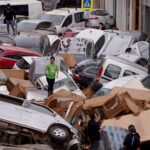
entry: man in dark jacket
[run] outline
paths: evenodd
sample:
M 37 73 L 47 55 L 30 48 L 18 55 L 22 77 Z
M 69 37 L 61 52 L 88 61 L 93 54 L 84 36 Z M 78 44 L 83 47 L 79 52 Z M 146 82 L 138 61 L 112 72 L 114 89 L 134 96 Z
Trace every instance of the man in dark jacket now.
M 126 135 L 123 145 L 124 145 L 123 150 L 140 150 L 140 135 L 137 133 L 134 125 L 129 125 L 128 130 L 130 132 Z
M 4 11 L 5 21 L 7 25 L 7 32 L 10 33 L 9 26 L 10 25 L 11 25 L 13 33 L 14 34 L 15 34 L 15 30 L 14 26 L 15 24 L 14 19 L 16 19 L 15 13 L 13 9 L 11 7 L 9 3 L 8 5 L 7 3 L 6 8 Z
M 93 114 L 89 117 L 91 118 L 88 123 L 88 132 L 90 140 L 91 146 L 91 150 L 99 150 L 100 138 L 100 124 L 99 123 L 95 121 L 95 114 Z

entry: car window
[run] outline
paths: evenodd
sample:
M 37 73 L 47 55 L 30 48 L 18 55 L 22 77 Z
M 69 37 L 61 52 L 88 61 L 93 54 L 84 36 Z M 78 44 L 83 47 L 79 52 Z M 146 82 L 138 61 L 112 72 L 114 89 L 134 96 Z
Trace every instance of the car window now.
M 77 23 L 85 21 L 84 20 L 84 13 L 82 12 L 78 13 L 75 13 L 74 16 L 76 24 Z
M 108 77 L 113 79 L 117 79 L 118 78 L 121 71 L 121 67 L 116 66 L 111 64 L 110 66 L 109 64 L 105 72 L 104 71 L 104 75 Z
M 149 46 L 147 44 L 143 43 L 139 43 L 138 45 L 141 56 L 142 56 L 146 58 L 149 56 Z
M 141 81 L 144 86 L 145 87 L 150 89 L 150 76 L 149 76 L 145 78 Z
M 108 95 L 111 91 L 111 89 L 105 88 L 100 88 L 102 89 L 98 90 L 99 91 L 95 93 L 93 97 L 103 96 Z
M 149 61 L 143 58 L 142 58 L 140 59 L 136 62 L 136 63 L 142 66 L 147 66 L 148 62 Z
M 95 77 L 97 73 L 98 69 L 98 67 L 94 67 L 92 66 L 86 69 L 85 70 L 86 75 L 87 74 Z
M 72 22 L 72 15 L 71 15 L 67 17 L 63 24 L 63 27 L 65 27 L 71 24 Z
M 135 75 L 136 73 L 128 70 L 125 70 L 124 74 L 123 72 L 123 76 Z
M 40 22 L 36 28 L 36 30 L 39 29 L 49 29 L 51 27 L 52 23 L 50 22 L 41 22 L 41 24 Z
M 91 42 L 88 42 L 87 46 L 86 47 L 86 58 L 91 58 L 92 56 L 92 49 L 93 47 Z
M 60 70 L 64 72 L 68 73 L 68 69 L 64 62 L 61 60 L 60 66 Z
M 19 67 L 17 68 L 24 69 L 29 69 L 30 68 L 30 64 L 28 63 L 22 58 L 23 59 L 19 59 L 21 60 L 17 62 L 16 65 L 17 66 Z
M 97 54 L 103 45 L 105 41 L 105 36 L 104 35 L 100 38 L 99 39 L 96 43 L 95 46 L 95 56 Z
M 19 54 L 15 54 L 11 55 L 12 54 L 8 55 L 5 55 L 4 57 L 12 59 L 19 60 L 23 57 L 21 56 L 26 56 L 28 55 Z
M 55 25 L 60 25 L 63 21 L 65 17 L 64 15 L 60 15 L 50 14 L 44 14 L 41 18 L 41 19 L 50 21 L 51 22 Z
M 43 106 L 37 105 L 39 104 L 31 103 L 31 109 L 45 114 L 52 115 L 53 115 L 53 112 L 49 109 Z

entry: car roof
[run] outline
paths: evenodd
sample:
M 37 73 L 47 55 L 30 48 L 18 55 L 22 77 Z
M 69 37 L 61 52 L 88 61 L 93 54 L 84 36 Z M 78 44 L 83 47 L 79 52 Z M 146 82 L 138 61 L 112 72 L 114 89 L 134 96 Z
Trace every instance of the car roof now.
M 38 24 L 43 22 L 47 22 L 51 23 L 51 22 L 47 20 L 35 19 L 25 19 L 27 20 L 23 20 L 18 23 L 31 23 Z
M 49 14 L 62 15 L 66 16 L 70 14 L 70 13 L 77 12 L 84 12 L 80 9 L 72 8 L 61 8 L 59 9 L 55 9 L 51 11 L 49 11 L 46 13 L 44 14 Z
M 93 40 L 94 44 L 95 44 L 100 37 L 106 34 L 105 33 L 105 32 L 101 30 L 90 28 L 88 28 L 81 31 L 81 32 L 76 35 L 76 37 L 80 38 L 84 38 L 87 39 L 88 38 Z
M 24 52 L 34 54 L 40 56 L 41 54 L 35 51 L 28 49 L 18 47 L 7 45 L 0 45 L 0 50 L 3 51 L 9 51 L 20 52 Z
M 139 69 L 145 72 L 147 72 L 147 69 L 146 68 L 135 63 L 130 61 L 116 56 L 108 55 L 109 56 L 105 56 L 104 59 L 105 60 L 109 59 L 112 60 L 117 61 L 126 65 L 131 66 L 135 68 Z

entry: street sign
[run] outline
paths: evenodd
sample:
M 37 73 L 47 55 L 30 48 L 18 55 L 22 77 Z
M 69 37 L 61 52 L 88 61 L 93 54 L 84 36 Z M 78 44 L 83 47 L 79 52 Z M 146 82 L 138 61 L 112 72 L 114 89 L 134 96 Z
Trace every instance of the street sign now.
M 93 0 L 82 0 L 81 3 L 81 9 L 88 11 L 93 9 Z

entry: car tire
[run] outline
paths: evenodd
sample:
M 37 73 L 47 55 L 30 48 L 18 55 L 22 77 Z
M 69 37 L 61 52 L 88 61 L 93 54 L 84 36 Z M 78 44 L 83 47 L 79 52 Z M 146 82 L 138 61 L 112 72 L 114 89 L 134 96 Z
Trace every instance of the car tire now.
M 69 131 L 66 127 L 59 125 L 52 125 L 54 126 L 50 127 L 49 131 L 50 137 L 52 141 L 53 142 L 60 143 L 64 143 L 66 140 L 67 142 L 70 136 L 71 135 Z

